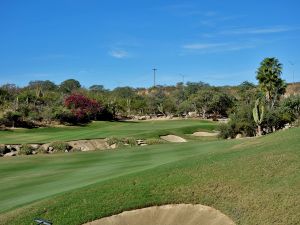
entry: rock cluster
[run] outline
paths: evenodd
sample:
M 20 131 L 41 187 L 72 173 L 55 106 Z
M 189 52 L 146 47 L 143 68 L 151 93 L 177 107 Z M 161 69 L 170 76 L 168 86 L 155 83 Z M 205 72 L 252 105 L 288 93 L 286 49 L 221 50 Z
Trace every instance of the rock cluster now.
M 29 155 L 40 153 L 47 153 L 64 152 L 87 151 L 113 149 L 117 148 L 119 146 L 115 143 L 109 145 L 107 139 L 95 139 L 91 140 L 80 140 L 65 142 L 59 142 L 40 144 L 28 144 L 25 146 L 31 150 L 25 154 Z M 0 157 L 4 157 L 15 156 L 23 154 L 21 149 L 26 145 L 18 144 L 0 144 Z M 147 145 L 144 140 L 136 140 L 136 146 L 143 146 Z

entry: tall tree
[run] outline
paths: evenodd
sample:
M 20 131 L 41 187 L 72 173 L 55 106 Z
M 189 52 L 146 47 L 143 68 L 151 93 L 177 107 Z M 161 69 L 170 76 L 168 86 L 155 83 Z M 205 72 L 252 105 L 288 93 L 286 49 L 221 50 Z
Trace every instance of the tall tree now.
M 261 63 L 259 68 L 258 69 L 256 78 L 258 80 L 261 91 L 265 93 L 266 99 L 269 104 L 269 108 L 273 108 L 276 102 L 279 98 L 279 97 L 285 93 L 286 85 L 285 80 L 281 79 L 282 69 L 282 65 L 277 58 L 265 58 Z
M 79 89 L 81 86 L 80 82 L 74 79 L 70 79 L 63 81 L 60 85 L 60 90 L 65 93 L 70 93 L 74 90 Z

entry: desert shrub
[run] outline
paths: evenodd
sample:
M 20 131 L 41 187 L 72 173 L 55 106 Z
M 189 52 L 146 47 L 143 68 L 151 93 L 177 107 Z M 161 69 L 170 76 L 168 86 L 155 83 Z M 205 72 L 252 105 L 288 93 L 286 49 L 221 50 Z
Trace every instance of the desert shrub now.
M 37 153 L 42 154 L 47 154 L 48 153 L 47 149 L 43 148 L 45 147 L 40 146 L 37 150 Z
M 18 152 L 19 155 L 31 155 L 33 152 L 33 148 L 29 145 L 25 144 L 21 146 L 19 151 Z
M 234 130 L 230 124 L 221 123 L 218 128 L 219 132 L 218 137 L 221 138 L 225 139 L 229 138 L 233 138 L 235 135 L 235 134 Z
M 107 139 L 107 143 L 110 145 L 116 144 L 118 147 L 126 145 L 135 146 L 137 145 L 136 139 L 132 137 L 125 138 L 115 137 L 111 137 Z
M 282 107 L 277 107 L 277 108 L 270 110 L 270 109 L 266 111 L 264 119 L 262 125 L 266 133 L 273 132 L 274 130 L 278 130 L 283 128 L 286 124 L 291 123 L 295 120 L 295 118 L 293 114 L 286 108 Z
M 54 152 L 65 152 L 65 150 L 70 150 L 71 146 L 68 143 L 60 141 L 56 141 L 58 142 L 54 142 L 49 145 L 50 148 L 51 146 L 54 150 Z
M 128 145 L 133 146 L 137 145 L 136 139 L 131 137 L 127 138 L 122 139 L 123 144 L 130 144 Z
M 146 138 L 145 143 L 149 145 L 161 144 L 166 143 L 164 140 L 156 138 L 152 138 L 151 139 L 147 139 Z
M 227 124 L 221 124 L 219 127 L 219 132 L 220 130 L 219 137 L 222 138 L 235 138 L 237 134 L 241 134 L 244 136 L 255 136 L 256 132 L 256 126 L 253 117 L 252 113 L 253 105 L 251 104 L 240 104 L 235 107 L 235 108 L 231 115 L 230 114 L 229 120 Z
M 111 137 L 107 139 L 108 146 L 109 145 L 117 144 L 118 146 L 118 143 L 122 142 L 122 139 L 117 137 Z
M 4 144 L 0 144 L 0 154 L 4 154 L 7 153 L 7 150 Z

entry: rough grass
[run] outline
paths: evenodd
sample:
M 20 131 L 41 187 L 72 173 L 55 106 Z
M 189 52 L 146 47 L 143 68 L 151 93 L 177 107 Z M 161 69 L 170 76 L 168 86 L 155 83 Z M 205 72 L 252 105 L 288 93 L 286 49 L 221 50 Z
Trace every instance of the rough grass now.
M 87 139 L 104 138 L 113 136 L 118 137 L 150 138 L 157 138 L 161 135 L 172 134 L 190 134 L 199 130 L 210 131 L 216 128 L 217 123 L 208 121 L 195 120 L 189 119 L 191 120 L 177 120 L 155 121 L 119 122 L 108 122 L 100 121 L 94 122 L 88 125 L 79 127 L 77 126 L 46 128 L 25 129 L 21 129 L 5 131 L 0 131 L 0 143 L 7 144 L 41 143 L 45 143 L 59 141 L 67 141 L 83 139 Z
M 159 205 L 173 203 L 198 203 L 214 207 L 231 217 L 237 224 L 292 225 L 300 224 L 300 129 L 298 128 L 259 138 L 202 143 L 192 142 L 188 143 L 151 146 L 138 150 L 110 152 L 96 152 L 84 154 L 75 154 L 69 159 L 51 158 L 56 156 L 36 158 L 37 164 L 24 163 L 25 156 L 16 161 L 11 161 L 1 168 L 6 170 L 13 169 L 14 173 L 8 174 L 6 178 L 8 184 L 19 175 L 28 174 L 28 182 L 36 177 L 40 180 L 42 186 L 51 176 L 42 180 L 41 174 L 47 169 L 57 167 L 56 173 L 68 180 L 70 176 L 79 177 L 73 184 L 81 183 L 98 179 L 98 183 L 59 194 L 0 215 L 0 224 L 32 224 L 32 218 L 41 217 L 51 220 L 55 224 L 66 225 L 79 224 L 126 210 L 154 205 Z M 72 185 L 62 179 L 56 185 L 58 189 L 63 185 Z M 31 195 L 38 195 L 46 189 L 40 186 L 40 191 L 34 190 Z M 109 179 L 115 171 L 121 177 Z M 96 177 L 85 180 L 85 175 L 94 174 Z M 128 166 L 130 168 L 127 175 L 123 174 Z M 33 183 L 31 187 L 39 187 L 37 183 Z M 8 185 L 8 189 L 12 189 L 16 187 Z M 43 163 L 39 163 L 37 159 L 42 159 Z M 78 168 L 80 170 L 67 173 Z M 103 166 L 94 167 L 98 164 Z M 10 196 L 14 196 L 13 191 Z

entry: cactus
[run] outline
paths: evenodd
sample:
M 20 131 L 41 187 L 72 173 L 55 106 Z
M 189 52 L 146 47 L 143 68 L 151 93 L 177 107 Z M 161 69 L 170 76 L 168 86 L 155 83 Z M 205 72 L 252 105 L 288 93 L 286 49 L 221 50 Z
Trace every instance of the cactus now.
M 255 122 L 257 126 L 257 135 L 260 136 L 261 136 L 261 123 L 263 122 L 264 112 L 264 105 L 260 103 L 260 99 L 257 99 L 255 103 L 255 107 L 253 109 L 253 117 Z
M 165 115 L 164 110 L 163 104 L 161 102 L 157 107 L 158 111 L 164 115 Z

